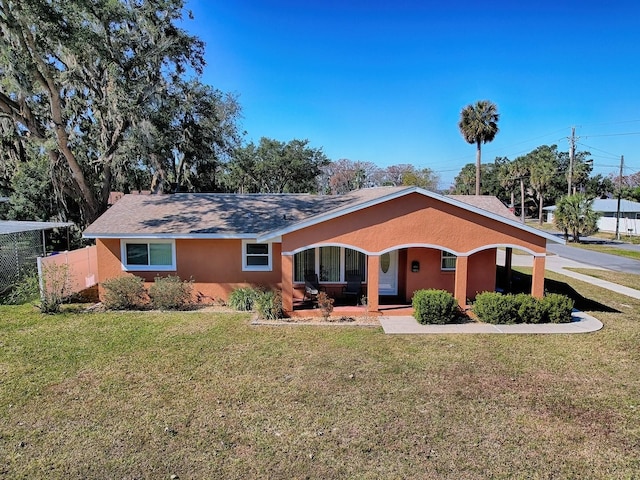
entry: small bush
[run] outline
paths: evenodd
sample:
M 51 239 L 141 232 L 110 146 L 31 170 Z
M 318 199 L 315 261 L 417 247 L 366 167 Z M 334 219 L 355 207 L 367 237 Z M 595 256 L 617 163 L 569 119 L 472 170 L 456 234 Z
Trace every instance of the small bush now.
M 476 296 L 475 302 L 473 306 L 473 310 L 480 320 L 487 323 L 496 324 L 509 324 L 516 323 L 518 316 L 517 306 L 513 295 L 505 295 L 495 292 L 482 292 Z
M 146 304 L 146 292 L 144 286 L 144 280 L 140 277 L 128 275 L 113 278 L 101 283 L 105 290 L 103 297 L 103 303 L 107 309 L 119 310 L 134 309 L 140 309 Z
M 232 291 L 229 297 L 229 306 L 234 309 L 240 311 L 249 311 L 253 310 L 256 299 L 263 293 L 262 290 L 251 287 L 240 287 Z
M 324 321 L 328 321 L 329 317 L 333 311 L 334 307 L 334 299 L 330 297 L 324 292 L 319 292 L 317 296 L 317 301 L 319 309 L 320 308 L 322 316 Z
M 557 294 L 550 294 L 540 299 L 535 298 L 530 295 L 524 294 L 514 295 L 510 294 L 504 295 L 493 292 L 483 292 L 477 296 L 473 309 L 476 314 L 481 321 L 494 324 L 529 323 L 533 324 L 540 323 L 565 323 L 571 321 L 571 312 L 573 308 L 573 300 L 563 295 Z
M 545 321 L 552 323 L 567 323 L 571 322 L 571 315 L 574 305 L 574 301 L 565 295 L 553 294 L 548 294 L 541 299 L 539 301 L 545 316 Z
M 43 268 L 42 277 L 42 290 L 40 293 L 41 301 L 38 307 L 42 313 L 58 313 L 63 302 L 70 295 L 70 287 L 69 283 L 70 279 L 69 267 L 65 264 L 61 265 L 54 264 Z
M 419 323 L 424 324 L 443 324 L 454 323 L 458 318 L 460 311 L 456 300 L 448 291 L 431 289 L 427 290 L 422 289 L 415 292 L 412 301 L 412 305 L 414 309 L 414 316 Z
M 162 310 L 183 310 L 189 307 L 192 302 L 193 280 L 183 281 L 177 276 L 168 276 L 166 277 L 156 277 L 153 284 L 149 289 L 149 296 L 153 307 Z
M 261 293 L 255 300 L 254 307 L 260 318 L 268 320 L 274 320 L 282 318 L 282 299 L 280 291 L 267 291 Z
M 535 324 L 544 322 L 544 311 L 539 300 L 528 294 L 521 293 L 514 296 L 515 310 L 517 313 L 516 323 L 528 323 Z

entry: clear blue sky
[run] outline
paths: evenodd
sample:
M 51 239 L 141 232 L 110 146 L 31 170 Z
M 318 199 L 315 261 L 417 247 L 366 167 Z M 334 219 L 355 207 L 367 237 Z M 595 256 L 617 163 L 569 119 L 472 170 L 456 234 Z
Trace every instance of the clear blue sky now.
M 578 150 L 592 151 L 595 173 L 616 173 L 621 154 L 625 156 L 625 175 L 640 170 L 640 2 L 636 1 L 445 1 L 310 1 L 188 0 L 186 6 L 196 17 L 184 26 L 206 42 L 206 68 L 203 81 L 223 91 L 237 94 L 243 110 L 242 124 L 248 142 L 264 136 L 279 140 L 308 139 L 312 147 L 322 147 L 328 158 L 370 161 L 382 167 L 405 162 L 440 172 L 442 188 L 446 188 L 465 163 L 475 162 L 475 147 L 464 142 L 457 127 L 461 108 L 483 98 L 497 103 L 500 115 L 500 131 L 493 142 L 483 147 L 483 162 L 492 162 L 496 156 L 515 158 L 543 144 L 557 144 L 562 151 L 567 151 L 571 125 L 576 127 Z

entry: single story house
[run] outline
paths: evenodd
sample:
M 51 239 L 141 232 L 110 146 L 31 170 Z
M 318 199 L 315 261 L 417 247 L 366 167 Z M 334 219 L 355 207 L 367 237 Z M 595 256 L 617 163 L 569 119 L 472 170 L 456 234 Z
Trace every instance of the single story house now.
M 214 299 L 226 299 L 233 289 L 250 284 L 282 289 L 284 311 L 291 312 L 296 302 L 304 297 L 304 276 L 314 272 L 330 296 L 339 296 L 348 276 L 359 275 L 371 311 L 378 311 L 380 302 L 390 297 L 408 303 L 416 289 L 437 288 L 450 291 L 462 306 L 481 291 L 494 291 L 496 284 L 496 249 L 506 246 L 509 269 L 512 247 L 533 255 L 532 295 L 543 296 L 546 246 L 548 240 L 564 242 L 549 233 L 524 225 L 494 196 L 444 196 L 416 187 L 380 187 L 354 191 L 340 196 L 296 194 L 219 194 L 125 195 L 84 231 L 84 237 L 96 240 L 98 255 L 98 275 L 100 281 L 125 274 L 139 275 L 152 282 L 155 276 L 169 274 L 193 280 L 196 292 Z
M 640 234 L 640 203 L 631 200 L 621 199 L 620 206 L 619 233 L 625 235 L 636 235 Z M 618 205 L 618 199 L 595 199 L 593 202 L 593 210 L 601 215 L 598 221 L 598 230 L 604 232 L 616 232 Z M 546 219 L 547 223 L 553 223 L 556 206 L 543 207 L 543 210 L 547 212 Z

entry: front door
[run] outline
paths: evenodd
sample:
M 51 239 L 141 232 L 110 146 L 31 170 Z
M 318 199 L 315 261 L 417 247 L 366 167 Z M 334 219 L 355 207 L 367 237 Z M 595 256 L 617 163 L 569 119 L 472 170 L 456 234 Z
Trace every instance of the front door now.
M 379 287 L 379 295 L 397 295 L 398 289 L 398 251 L 396 250 L 384 254 L 380 256 Z

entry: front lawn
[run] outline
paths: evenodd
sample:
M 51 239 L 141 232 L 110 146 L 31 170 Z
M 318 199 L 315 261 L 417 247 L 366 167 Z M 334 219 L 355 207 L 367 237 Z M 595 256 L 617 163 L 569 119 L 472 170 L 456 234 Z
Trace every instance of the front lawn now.
M 43 316 L 28 306 L 0 308 L 0 477 L 5 478 L 190 478 L 633 478 L 640 469 L 640 374 L 640 302 L 551 273 L 556 283 L 565 282 L 585 298 L 605 327 L 598 333 L 575 335 L 485 335 L 385 336 L 380 329 L 338 326 L 250 326 L 248 315 L 221 313 L 96 313 Z

